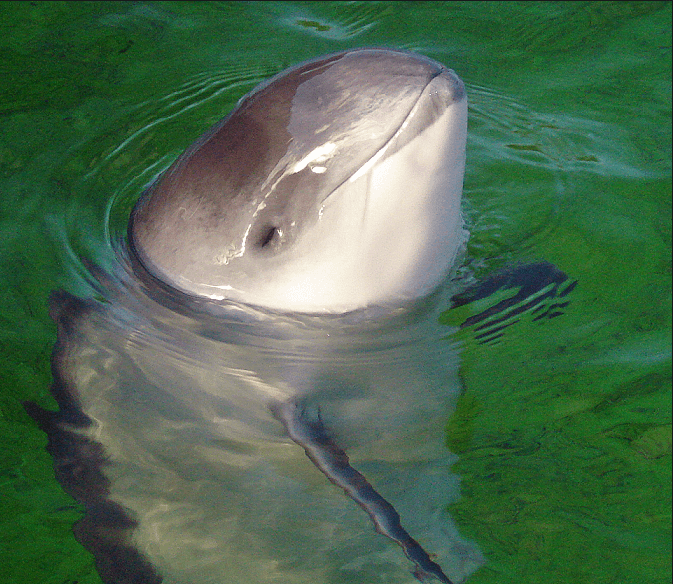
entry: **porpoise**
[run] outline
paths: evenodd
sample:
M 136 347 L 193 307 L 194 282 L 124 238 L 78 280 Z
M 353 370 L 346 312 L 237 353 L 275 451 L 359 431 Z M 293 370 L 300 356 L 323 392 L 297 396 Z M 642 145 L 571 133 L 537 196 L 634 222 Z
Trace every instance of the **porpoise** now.
M 113 269 L 106 271 L 91 265 L 91 298 L 54 291 L 49 304 L 59 332 L 52 359 L 57 413 L 28 404 L 28 410 L 47 433 L 58 480 L 86 508 L 75 535 L 94 555 L 105 584 L 258 584 L 459 582 L 483 563 L 477 547 L 461 538 L 445 509 L 457 492 L 457 478 L 448 471 L 456 457 L 445 447 L 444 428 L 460 390 L 457 353 L 436 318 L 437 294 L 460 256 L 467 237 L 460 208 L 466 150 L 467 100 L 464 85 L 453 71 L 424 56 L 398 50 L 354 49 L 310 60 L 278 74 L 243 97 L 233 111 L 192 145 L 142 193 L 130 216 L 127 241 L 119 247 Z M 469 302 L 470 291 L 464 291 L 456 303 Z

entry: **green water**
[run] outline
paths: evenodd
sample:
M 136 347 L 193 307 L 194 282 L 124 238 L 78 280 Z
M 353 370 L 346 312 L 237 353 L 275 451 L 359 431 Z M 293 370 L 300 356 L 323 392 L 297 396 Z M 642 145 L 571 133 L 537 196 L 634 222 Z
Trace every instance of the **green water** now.
M 464 393 L 447 428 L 447 442 L 461 458 L 452 469 L 462 477 L 462 498 L 450 509 L 462 534 L 478 543 L 487 561 L 469 583 L 668 583 L 671 576 L 671 4 L 654 2 L 596 3 L 23 3 L 0 4 L 0 193 L 0 336 L 1 342 L 0 437 L 0 581 L 15 584 L 100 583 L 90 555 L 72 538 L 72 525 L 83 512 L 55 482 L 44 436 L 22 410 L 22 399 L 49 406 L 50 354 L 56 333 L 45 308 L 49 291 L 62 285 L 75 292 L 88 291 L 82 257 L 105 266 L 111 252 L 110 240 L 123 233 L 128 212 L 143 185 L 259 81 L 291 64 L 325 53 L 357 46 L 385 46 L 419 51 L 454 68 L 466 83 L 471 106 L 464 208 L 472 231 L 467 263 L 478 277 L 513 262 L 546 259 L 579 281 L 564 316 L 540 323 L 524 318 L 495 345 L 479 345 L 469 328 L 461 332 Z M 446 316 L 459 322 L 464 312 Z

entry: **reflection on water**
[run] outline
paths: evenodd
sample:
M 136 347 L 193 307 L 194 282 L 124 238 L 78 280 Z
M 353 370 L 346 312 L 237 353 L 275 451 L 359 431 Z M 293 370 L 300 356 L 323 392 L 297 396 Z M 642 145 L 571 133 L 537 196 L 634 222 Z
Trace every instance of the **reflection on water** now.
M 461 540 L 444 509 L 457 495 L 457 480 L 448 469 L 455 459 L 444 444 L 443 428 L 459 391 L 457 355 L 449 343 L 440 340 L 431 304 L 387 314 L 353 313 L 345 317 L 291 316 L 262 312 L 238 305 L 216 308 L 195 304 L 141 284 L 121 251 L 114 275 L 96 273 L 98 301 L 83 301 L 63 292 L 52 296 L 52 315 L 58 323 L 58 341 L 54 358 L 57 395 L 64 432 L 52 431 L 52 446 L 60 480 L 87 508 L 87 516 L 76 529 L 79 539 L 96 554 L 101 574 L 115 574 L 115 560 L 148 575 L 143 556 L 168 583 L 195 584 L 229 581 L 261 582 L 412 582 L 411 565 L 397 546 L 376 532 L 365 512 L 319 472 L 270 411 L 271 404 L 296 399 L 306 416 L 321 421 L 334 441 L 346 450 L 351 462 L 398 511 L 403 526 L 457 582 L 467 576 L 481 561 L 477 548 Z

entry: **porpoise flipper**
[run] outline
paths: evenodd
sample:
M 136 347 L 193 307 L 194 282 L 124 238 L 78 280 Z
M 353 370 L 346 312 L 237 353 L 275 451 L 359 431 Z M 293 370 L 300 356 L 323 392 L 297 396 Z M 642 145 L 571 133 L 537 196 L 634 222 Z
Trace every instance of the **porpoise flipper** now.
M 518 317 L 527 312 L 533 315 L 532 321 L 539 321 L 546 318 L 550 319 L 561 315 L 570 302 L 567 296 L 578 283 L 551 263 L 543 261 L 529 264 L 510 266 L 495 273 L 486 279 L 471 286 L 452 297 L 452 310 L 489 297 L 494 298 L 494 304 L 468 317 L 460 325 L 460 329 L 474 327 L 476 340 L 481 344 L 492 343 L 501 338 L 506 328 L 519 321 Z
M 365 476 L 351 466 L 346 452 L 330 438 L 320 418 L 310 421 L 297 401 L 292 400 L 283 402 L 275 402 L 270 406 L 273 414 L 285 427 L 290 438 L 305 450 L 306 455 L 321 472 L 334 484 L 339 487 L 369 515 L 377 532 L 396 542 L 415 566 L 413 574 L 422 583 L 437 581 L 447 584 L 453 584 L 440 567 L 411 535 L 402 527 L 400 516 L 393 506 L 373 488 Z

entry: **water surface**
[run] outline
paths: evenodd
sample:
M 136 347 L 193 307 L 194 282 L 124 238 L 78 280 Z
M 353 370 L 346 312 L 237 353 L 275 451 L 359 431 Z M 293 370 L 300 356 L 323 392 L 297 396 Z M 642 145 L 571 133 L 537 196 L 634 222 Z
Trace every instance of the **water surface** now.
M 459 460 L 450 468 L 460 479 L 460 500 L 446 502 L 460 535 L 477 544 L 487 562 L 469 581 L 476 583 L 670 582 L 670 474 L 671 436 L 670 388 L 671 110 L 671 3 L 380 3 L 6 3 L 2 5 L 3 86 L 0 98 L 0 173 L 2 200 L 0 261 L 3 377 L 0 392 L 2 581 L 20 584 L 100 583 L 90 555 L 72 538 L 72 526 L 83 512 L 56 484 L 43 435 L 25 413 L 20 402 L 30 399 L 51 408 L 49 355 L 56 335 L 45 304 L 50 290 L 61 287 L 85 297 L 94 296 L 87 261 L 112 272 L 117 240 L 124 235 L 128 214 L 143 186 L 258 82 L 292 64 L 328 52 L 359 46 L 385 46 L 419 51 L 454 68 L 465 81 L 471 106 L 464 211 L 472 233 L 462 277 L 476 280 L 507 264 L 543 259 L 552 262 L 579 282 L 562 317 L 536 322 L 525 316 L 496 343 L 480 344 L 469 328 L 443 342 L 460 342 L 462 391 L 455 414 L 446 421 L 446 441 Z M 446 313 L 447 335 L 473 308 Z

